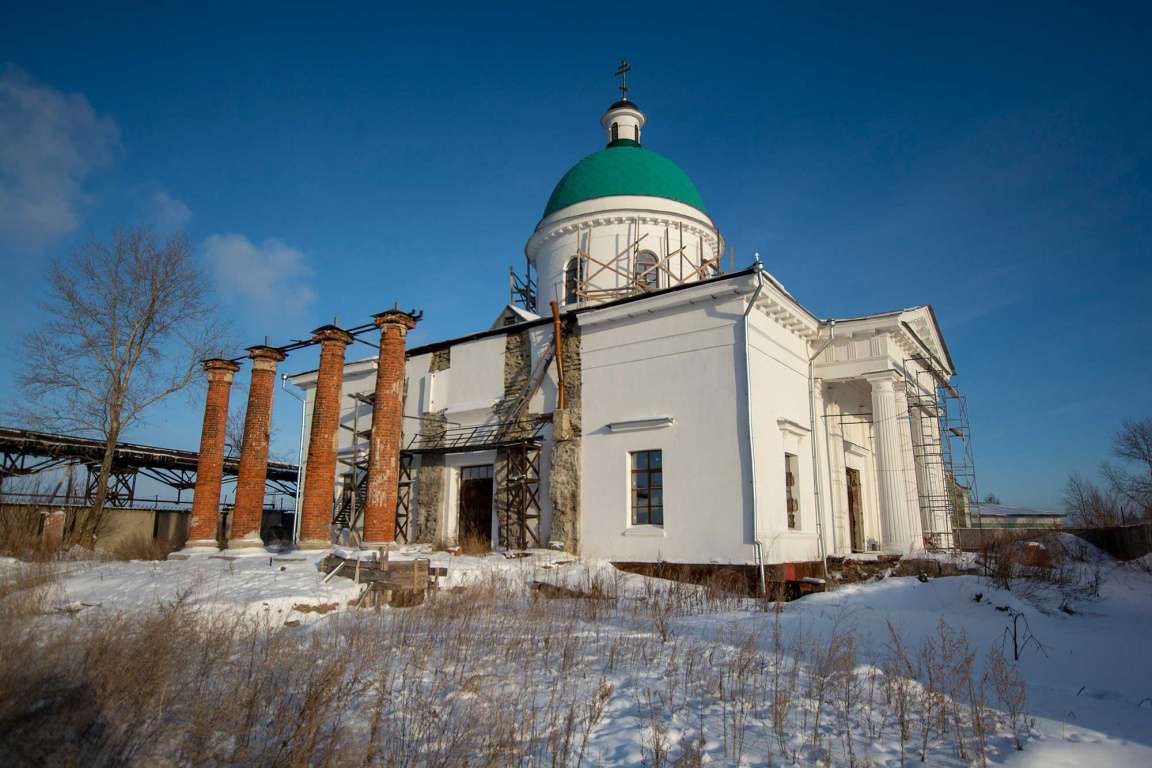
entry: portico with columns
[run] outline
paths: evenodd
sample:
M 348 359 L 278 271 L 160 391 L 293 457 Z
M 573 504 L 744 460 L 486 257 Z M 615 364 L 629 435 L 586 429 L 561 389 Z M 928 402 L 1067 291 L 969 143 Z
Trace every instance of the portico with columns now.
M 827 476 L 834 543 L 830 549 L 838 554 L 862 551 L 908 552 L 925 547 L 925 522 L 929 531 L 940 529 L 944 522 L 925 518 L 920 498 L 938 493 L 945 483 L 939 462 L 919 461 L 912 443 L 918 429 L 929 433 L 936 421 L 926 409 L 914 407 L 923 391 L 928 367 L 954 374 L 931 308 L 924 306 L 836 322 L 836 338 L 814 363 L 814 375 L 820 383 L 822 417 L 826 428 L 827 464 L 822 470 Z M 859 499 L 849 499 L 848 469 L 861 474 Z M 851 520 L 852 506 L 860 505 L 863 519 Z M 862 525 L 864 529 L 853 536 L 853 528 Z

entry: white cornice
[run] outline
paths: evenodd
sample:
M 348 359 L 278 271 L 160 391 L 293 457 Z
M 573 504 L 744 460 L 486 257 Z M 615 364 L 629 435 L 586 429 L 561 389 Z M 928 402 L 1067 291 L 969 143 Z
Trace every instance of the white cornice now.
M 701 238 L 715 249 L 717 241 L 716 225 L 707 214 L 689 205 L 663 198 L 637 195 L 598 198 L 574 204 L 552 214 L 541 221 L 525 246 L 525 254 L 531 259 L 550 241 L 574 232 L 579 228 L 592 228 L 638 222 L 642 224 L 673 227 L 684 226 L 686 232 Z

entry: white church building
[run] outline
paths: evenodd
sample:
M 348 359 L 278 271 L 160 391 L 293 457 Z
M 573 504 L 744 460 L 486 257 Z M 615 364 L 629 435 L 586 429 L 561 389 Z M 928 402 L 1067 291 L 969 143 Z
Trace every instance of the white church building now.
M 513 277 L 513 300 L 486 330 L 406 350 L 397 541 L 452 544 L 467 536 L 504 548 L 552 547 L 620 563 L 730 564 L 780 568 L 854 552 L 907 552 L 948 544 L 953 523 L 952 482 L 939 400 L 955 371 L 932 309 L 927 305 L 832 321 L 814 316 L 757 262 L 747 269 L 732 270 L 723 237 L 690 178 L 672 161 L 641 146 L 646 117 L 630 100 L 614 103 L 600 120 L 607 146 L 575 164 L 557 184 L 525 246 L 527 273 Z M 364 429 L 370 423 L 377 359 L 345 363 L 334 524 L 355 542 L 368 452 Z M 317 374 L 313 370 L 289 378 L 306 392 L 305 418 L 310 421 Z

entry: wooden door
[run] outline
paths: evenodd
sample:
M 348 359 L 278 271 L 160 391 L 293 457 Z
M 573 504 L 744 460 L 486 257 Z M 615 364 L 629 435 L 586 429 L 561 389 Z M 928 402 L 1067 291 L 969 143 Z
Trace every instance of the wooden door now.
M 847 482 L 848 509 L 850 540 L 852 551 L 865 551 L 865 546 L 860 473 L 857 469 L 846 468 Z
M 493 466 L 462 467 L 459 500 L 459 539 L 479 540 L 491 545 L 493 482 Z

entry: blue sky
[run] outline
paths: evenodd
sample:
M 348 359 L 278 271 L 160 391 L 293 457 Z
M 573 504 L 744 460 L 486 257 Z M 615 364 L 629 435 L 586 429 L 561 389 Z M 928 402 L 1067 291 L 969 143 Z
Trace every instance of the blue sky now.
M 598 116 L 618 95 L 612 72 L 622 57 L 633 63 L 630 95 L 649 116 L 644 145 L 674 159 L 691 175 L 743 267 L 759 252 L 774 275 L 817 315 L 845 317 L 923 303 L 933 303 L 971 403 L 980 486 L 1010 503 L 1055 509 L 1068 471 L 1095 468 L 1122 418 L 1149 416 L 1152 184 L 1150 5 L 1073 5 L 771 4 L 739 9 L 661 4 L 385 7 L 332 4 L 120 4 L 6 3 L 0 15 L 0 252 L 9 291 L 0 308 L 0 326 L 10 339 L 32 322 L 45 259 L 126 221 L 188 230 L 220 282 L 222 298 L 246 343 L 284 343 L 337 316 L 351 326 L 397 301 L 426 312 L 412 344 L 485 329 L 507 298 L 507 267 L 523 265 L 523 248 L 557 179 L 580 158 L 602 147 Z M 131 438 L 141 442 L 196 448 L 201 407 L 176 397 Z M 299 406 L 284 396 L 276 402 L 279 453 L 294 456 Z M 303 351 L 282 364 L 285 372 L 313 367 L 315 356 Z M 0 397 L 11 396 L 11 361 L 0 358 Z

